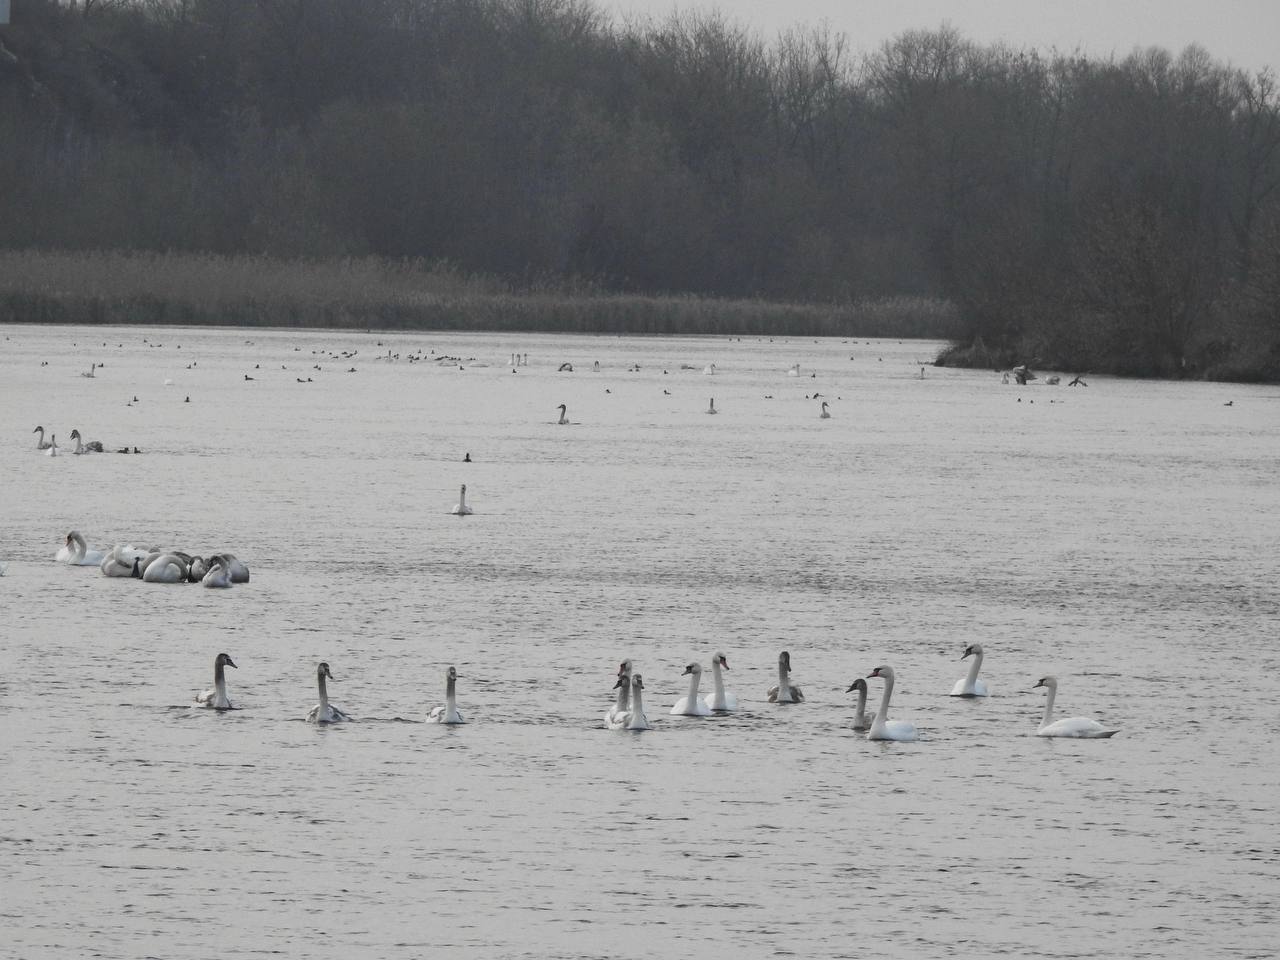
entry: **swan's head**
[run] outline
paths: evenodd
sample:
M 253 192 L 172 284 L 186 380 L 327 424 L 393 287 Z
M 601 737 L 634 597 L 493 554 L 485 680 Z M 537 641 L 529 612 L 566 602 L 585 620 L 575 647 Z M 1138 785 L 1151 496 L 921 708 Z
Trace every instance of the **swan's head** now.
M 1058 680 L 1052 675 L 1043 677 L 1034 685 L 1032 689 L 1043 687 L 1052 690 L 1056 690 Z
M 714 660 L 725 670 L 729 670 L 729 664 L 728 666 L 726 655 L 721 652 L 717 652 L 714 656 Z
M 458 675 L 455 667 L 449 666 L 447 673 L 447 681 L 456 681 Z
M 633 690 L 642 690 L 644 686 L 642 681 L 642 677 L 639 673 L 632 675 L 631 684 Z
M 848 693 L 855 691 L 866 691 L 868 688 L 864 678 L 856 678 L 845 692 Z
M 972 644 L 966 647 L 961 658 L 963 660 L 972 655 L 979 655 L 983 654 L 983 647 L 979 644 Z
M 333 679 L 328 662 L 319 662 L 317 669 L 317 676 L 320 678 L 326 678 Z
M 701 675 L 702 669 L 698 662 L 688 663 L 681 676 L 690 674 Z
M 558 409 L 562 412 L 566 411 L 568 409 L 567 408 L 566 404 L 561 403 L 563 404 L 558 405 Z
M 81 435 L 77 428 L 71 431 L 70 437 L 73 439 L 80 439 Z
M 225 653 L 219 653 L 216 658 L 215 665 L 220 666 L 227 666 L 238 669 L 237 666 L 229 655 Z
M 790 673 L 791 665 L 789 652 L 784 651 L 779 654 L 778 660 L 780 667 Z
M 868 678 L 881 678 L 891 680 L 894 678 L 894 671 L 890 666 L 882 665 L 875 668 L 868 676 Z
M 617 676 L 622 677 L 630 677 L 633 669 L 633 663 L 631 659 L 627 659 L 622 661 L 617 672 Z

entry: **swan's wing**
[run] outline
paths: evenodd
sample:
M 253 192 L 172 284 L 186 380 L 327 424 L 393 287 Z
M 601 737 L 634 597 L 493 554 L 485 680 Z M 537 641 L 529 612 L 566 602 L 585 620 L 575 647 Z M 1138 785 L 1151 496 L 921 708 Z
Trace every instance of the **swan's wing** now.
M 195 701 L 197 704 L 210 705 L 213 699 L 216 695 L 216 689 L 210 689 L 197 694 Z
M 797 702 L 803 702 L 805 699 L 804 695 L 800 688 L 794 685 L 790 685 L 790 689 L 794 700 Z
M 316 704 L 308 713 L 306 719 L 309 722 L 321 722 L 320 713 L 320 705 Z
M 776 684 L 767 691 L 767 698 L 769 702 L 777 702 L 777 698 L 779 692 L 779 688 Z

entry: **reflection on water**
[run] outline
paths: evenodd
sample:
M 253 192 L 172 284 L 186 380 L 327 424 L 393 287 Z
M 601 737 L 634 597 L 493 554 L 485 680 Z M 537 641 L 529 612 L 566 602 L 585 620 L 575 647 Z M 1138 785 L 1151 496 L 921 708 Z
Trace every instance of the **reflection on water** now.
M 1279 408 L 1275 388 L 1089 380 L 1089 388 L 1001 385 L 995 373 L 926 368 L 936 346 L 925 343 L 11 327 L 0 354 L 5 638 L 0 707 L 6 790 L 0 833 L 6 868 L 0 907 L 13 956 L 463 956 L 467 957 L 732 956 L 1265 956 L 1280 863 L 1275 744 Z M 70 528 L 100 548 L 123 542 L 238 554 L 254 575 L 226 592 L 115 579 L 50 561 Z M 919 727 L 920 743 L 872 744 L 853 731 L 850 681 L 883 663 L 897 670 L 892 716 Z M 741 710 L 727 718 L 671 718 L 687 662 L 724 650 Z M 1087 714 L 1122 729 L 1111 741 L 1047 741 L 1032 737 L 1044 703 L 1031 684 L 1048 672 L 1061 677 L 1057 715 Z M 622 656 L 644 674 L 651 733 L 607 732 L 601 721 Z M 142 454 L 45 457 L 35 451 L 36 423 L 66 440 L 72 430 Z M 222 650 L 233 656 L 229 713 L 187 709 Z M 321 729 L 307 723 L 318 660 L 332 664 L 329 696 L 358 722 Z M 948 698 L 972 642 L 984 645 L 988 700 Z M 766 702 L 783 648 L 808 701 L 787 707 Z M 462 728 L 422 723 L 443 698 L 447 666 L 457 666 Z M 450 515 L 464 482 L 472 516 Z

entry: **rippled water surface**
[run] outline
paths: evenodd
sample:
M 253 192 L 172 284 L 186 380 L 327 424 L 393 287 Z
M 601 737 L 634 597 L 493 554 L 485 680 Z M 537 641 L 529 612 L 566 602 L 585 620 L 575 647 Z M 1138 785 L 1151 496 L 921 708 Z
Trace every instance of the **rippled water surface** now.
M 1089 387 L 1005 386 L 990 372 L 927 368 L 935 343 L 7 327 L 0 348 L 0 498 L 4 667 L 0 674 L 2 954 L 18 957 L 827 957 L 1274 957 L 1280 861 L 1276 728 L 1280 686 L 1280 388 L 1088 379 Z M 123 542 L 238 554 L 253 579 L 226 592 L 111 578 L 51 561 L 69 528 L 101 548 Z M 849 682 L 883 663 L 898 671 L 892 714 L 921 728 L 920 743 L 877 744 L 850 730 Z M 725 652 L 741 711 L 708 720 L 668 717 L 686 662 Z M 1046 672 L 1060 676 L 1059 713 L 1092 715 L 1122 731 L 1110 741 L 1052 741 L 1033 737 L 1044 701 L 1030 686 Z M 619 659 L 630 656 L 644 675 L 651 733 L 611 733 L 601 725 Z M 305 723 L 320 659 L 332 664 L 331 694 L 358 722 L 321 729 Z M 231 713 L 189 709 L 219 650 L 232 654 Z M 965 645 L 984 644 L 988 701 L 949 699 Z M 449 665 L 457 666 L 463 728 L 424 724 Z M 808 702 L 783 708 L 765 701 L 783 648 Z M 70 429 L 142 454 L 71 456 Z M 56 432 L 63 456 L 36 453 L 34 425 Z M 464 482 L 474 516 L 449 515 Z

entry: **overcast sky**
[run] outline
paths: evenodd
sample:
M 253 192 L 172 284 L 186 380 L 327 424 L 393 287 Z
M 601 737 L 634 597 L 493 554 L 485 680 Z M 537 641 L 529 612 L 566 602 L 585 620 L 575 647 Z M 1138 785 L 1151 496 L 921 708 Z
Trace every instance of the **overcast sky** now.
M 1075 49 L 1102 59 L 1113 53 L 1123 56 L 1136 47 L 1162 46 L 1176 53 L 1194 41 L 1207 49 L 1216 59 L 1247 69 L 1280 68 L 1280 0 L 1008 0 L 678 0 L 596 0 L 601 6 L 618 14 L 632 13 L 662 17 L 675 9 L 718 10 L 770 40 L 783 28 L 826 20 L 835 32 L 845 33 L 859 52 L 875 49 L 884 40 L 912 28 L 934 29 L 946 21 L 971 40 L 986 42 L 1002 40 L 1016 47 Z

